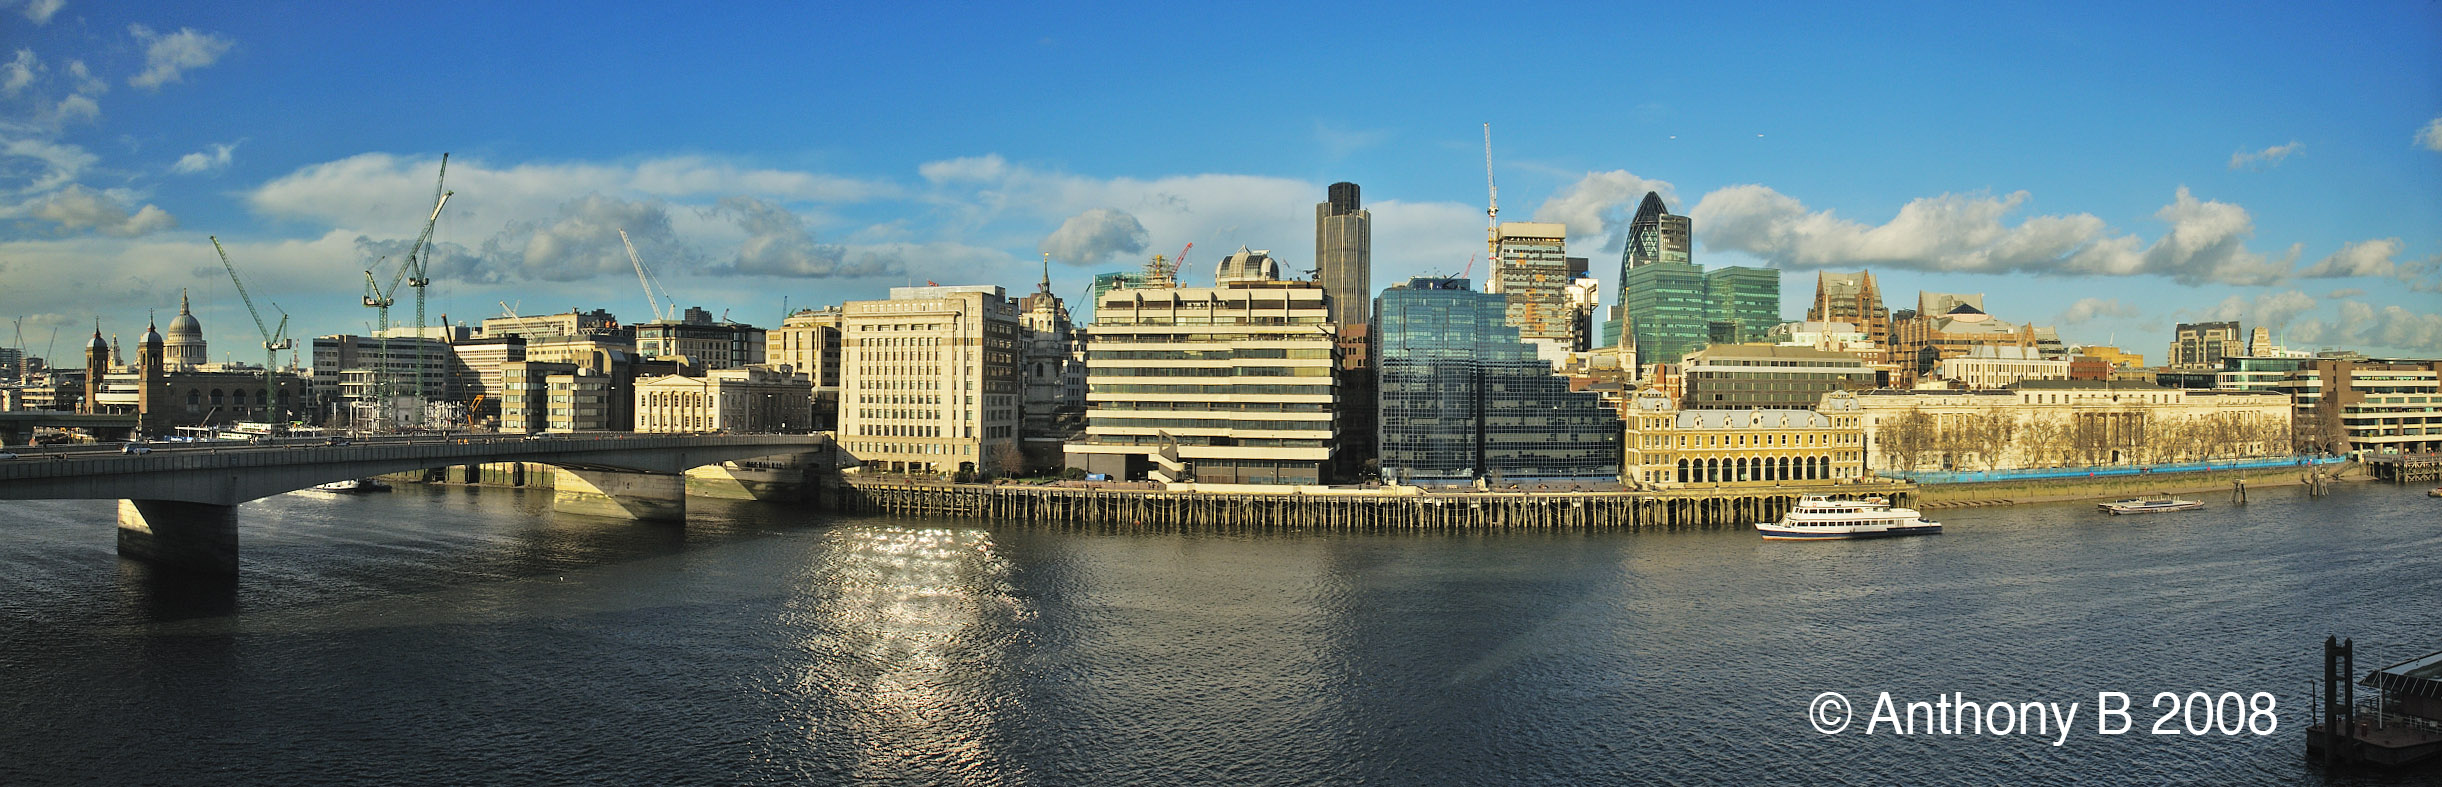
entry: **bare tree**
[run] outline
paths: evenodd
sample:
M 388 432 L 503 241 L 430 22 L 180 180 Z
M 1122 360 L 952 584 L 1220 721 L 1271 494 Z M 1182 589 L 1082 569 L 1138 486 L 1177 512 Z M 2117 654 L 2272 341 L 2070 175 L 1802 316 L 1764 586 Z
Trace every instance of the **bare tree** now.
M 2062 446 L 2067 437 L 2068 426 L 2059 414 L 2038 412 L 2019 428 L 2018 435 L 2026 448 L 2028 466 L 2045 466 Z
M 2004 411 L 1988 411 L 1963 418 L 1961 432 L 1968 445 L 1989 472 L 1997 468 L 2001 457 L 2013 440 L 2016 421 L 2012 413 Z
M 1014 476 L 1025 470 L 1025 458 L 1022 450 L 1013 442 L 1006 441 L 995 444 L 990 453 L 991 464 L 990 471 L 993 475 L 1006 476 Z
M 1881 419 L 1878 430 L 1878 448 L 1885 457 L 1888 468 L 1906 471 L 1914 471 L 1923 464 L 1926 457 L 1934 448 L 1936 428 L 1935 418 L 1920 408 L 1913 408 L 1903 414 Z

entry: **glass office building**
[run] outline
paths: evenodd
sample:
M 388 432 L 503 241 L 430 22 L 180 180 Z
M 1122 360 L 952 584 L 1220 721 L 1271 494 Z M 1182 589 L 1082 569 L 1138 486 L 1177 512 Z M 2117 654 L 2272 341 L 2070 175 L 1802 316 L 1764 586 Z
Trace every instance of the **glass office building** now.
M 1737 266 L 1710 269 L 1705 275 L 1711 311 L 1707 321 L 1726 330 L 1715 332 L 1727 335 L 1729 343 L 1762 342 L 1771 328 L 1780 324 L 1780 272 L 1776 269 Z
M 1618 474 L 1623 423 L 1593 392 L 1573 392 L 1507 321 L 1507 298 L 1498 294 L 1474 292 L 1466 279 L 1418 278 L 1388 289 L 1376 300 L 1373 327 L 1379 354 L 1379 447 L 1382 476 L 1409 484 L 1462 483 L 1481 478 L 1490 483 L 1616 481 Z
M 1677 363 L 1682 356 L 1708 344 L 1710 310 L 1705 274 L 1698 266 L 1687 263 L 1657 263 L 1632 268 L 1626 275 L 1628 330 L 1632 331 L 1638 364 Z

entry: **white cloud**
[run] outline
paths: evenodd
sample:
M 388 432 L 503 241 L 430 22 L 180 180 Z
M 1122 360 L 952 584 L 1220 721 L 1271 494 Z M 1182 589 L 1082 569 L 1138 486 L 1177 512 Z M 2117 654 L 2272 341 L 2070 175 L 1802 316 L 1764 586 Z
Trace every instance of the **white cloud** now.
M 79 120 L 90 122 L 98 121 L 100 114 L 98 103 L 90 97 L 82 94 L 73 94 L 61 100 L 54 109 L 55 121 L 63 124 Z
M 234 148 L 236 143 L 228 144 L 210 144 L 205 151 L 194 152 L 184 155 L 172 165 L 171 171 L 180 174 L 198 174 L 223 170 L 230 165 Z
M 2437 117 L 2431 121 L 2418 131 L 2414 138 L 2414 143 L 2427 149 L 2442 152 L 2442 117 Z
M 38 26 L 46 25 L 64 5 L 64 0 L 28 0 L 22 12 L 24 16 Z
M 699 157 L 677 157 L 620 165 L 581 163 L 523 164 L 499 169 L 475 159 L 452 159 L 446 184 L 455 192 L 443 221 L 482 226 L 550 219 L 572 195 L 589 194 L 678 201 L 744 194 L 795 201 L 854 202 L 896 195 L 902 190 L 890 184 L 816 173 L 744 168 Z M 372 231 L 419 224 L 429 210 L 438 159 L 368 153 L 298 169 L 262 185 L 247 195 L 248 204 L 258 212 L 285 218 L 322 220 L 337 226 Z
M 2147 248 L 2134 236 L 2112 235 L 2102 220 L 2088 214 L 2032 217 L 2012 227 L 2001 220 L 2028 198 L 2023 190 L 2004 197 L 1949 194 L 1910 201 L 1891 222 L 1874 227 L 1840 218 L 1828 211 L 1809 212 L 1801 202 L 1761 185 L 1742 185 L 1711 191 L 1689 214 L 1707 249 L 1747 252 L 1784 268 L 1882 266 L 1941 272 L 2071 274 L 2118 276 L 2144 274 L 2165 275 L 2183 283 L 2267 284 L 2284 279 L 2298 252 L 2276 261 L 2248 251 L 2242 243 L 2253 233 L 2251 217 L 2236 204 L 2196 200 L 2184 186 L 2157 215 L 2171 230 Z
M 919 168 L 919 174 L 927 180 L 937 183 L 998 180 L 1010 174 L 1009 164 L 1000 155 L 992 154 L 979 157 L 968 157 L 923 163 Z
M 1127 212 L 1102 208 L 1094 208 L 1069 217 L 1056 230 L 1037 245 L 1037 251 L 1049 254 L 1052 260 L 1068 265 L 1085 266 L 1099 265 L 1120 254 L 1140 254 L 1147 248 L 1151 237 L 1141 223 Z
M 36 55 L 29 49 L 18 49 L 9 63 L 0 66 L 0 96 L 14 97 L 20 94 L 31 85 L 42 71 L 43 67 Z
M 132 237 L 177 226 L 174 217 L 156 206 L 148 204 L 131 213 L 124 204 L 132 200 L 131 196 L 94 190 L 79 184 L 71 184 L 52 193 L 1 211 L 0 215 L 39 220 L 56 225 L 56 232 L 70 234 L 91 231 L 113 236 Z
M 2087 297 L 2079 299 L 2057 317 L 2057 322 L 2066 325 L 2080 325 L 2099 318 L 2128 318 L 2141 316 L 2142 310 L 2131 304 L 2125 304 L 2115 299 Z
M 1659 193 L 1668 202 L 1675 202 L 1675 190 L 1670 182 L 1645 178 L 1623 170 L 1587 173 L 1577 181 L 1544 201 L 1533 214 L 1536 221 L 1560 222 L 1567 226 L 1570 239 L 1587 242 L 1617 237 L 1622 234 L 1636 204 L 1649 192 Z
M 128 81 L 131 86 L 157 91 L 164 84 L 182 81 L 183 72 L 211 66 L 233 46 L 233 42 L 225 37 L 184 28 L 167 35 L 159 34 L 142 25 L 130 25 L 130 34 L 146 44 L 146 68 Z
M 2323 297 L 2330 300 L 2338 300 L 2363 296 L 2366 291 L 2358 288 L 2343 288 L 2327 293 Z
M 70 60 L 68 69 L 69 75 L 75 83 L 74 87 L 76 92 L 89 95 L 100 95 L 108 92 L 109 86 L 107 82 L 94 75 L 82 60 Z
M 713 269 L 716 273 L 804 278 L 859 277 L 897 274 L 903 271 L 905 261 L 897 255 L 880 253 L 869 249 L 853 250 L 840 245 L 818 243 L 802 218 L 774 203 L 752 197 L 736 196 L 722 199 L 712 213 L 732 219 L 747 235 L 733 261 Z
M 2286 144 L 2268 147 L 2259 151 L 2251 152 L 2242 151 L 2233 153 L 2228 164 L 2228 169 L 2237 170 L 2244 168 L 2257 169 L 2268 169 L 2279 164 L 2282 160 L 2302 149 L 2302 143 L 2294 140 Z
M 2393 259 L 2405 246 L 2397 237 L 2346 244 L 2341 250 L 2299 272 L 2299 276 L 2309 278 L 2340 277 L 2389 277 L 2397 275 L 2399 268 Z
M 2312 296 L 2296 289 L 2261 293 L 2253 298 L 2235 295 L 2228 297 L 2206 312 L 2206 319 L 2217 321 L 2239 321 L 2245 329 L 2262 326 L 2277 334 L 2283 333 L 2298 317 L 2315 309 L 2317 304 Z
M 2442 314 L 2414 311 L 2395 305 L 2385 307 L 2375 314 L 2365 330 L 2359 334 L 2360 338 L 2370 344 L 2401 349 L 2423 354 L 2442 353 Z
M 589 195 L 563 203 L 551 220 L 513 222 L 482 242 L 479 258 L 482 269 L 465 271 L 467 277 L 481 282 L 508 279 L 570 281 L 631 272 L 632 268 L 619 234 L 623 228 L 648 266 L 664 277 L 696 267 L 694 256 L 676 236 L 666 206 L 657 201 L 632 201 L 600 195 Z

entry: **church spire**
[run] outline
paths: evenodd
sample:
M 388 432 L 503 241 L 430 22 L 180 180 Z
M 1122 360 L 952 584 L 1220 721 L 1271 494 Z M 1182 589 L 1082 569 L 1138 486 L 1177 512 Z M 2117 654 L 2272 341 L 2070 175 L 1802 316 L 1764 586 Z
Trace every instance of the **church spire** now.
M 1049 295 L 1052 291 L 1048 272 L 1049 258 L 1048 252 L 1043 252 L 1042 256 L 1043 272 L 1041 281 L 1039 285 L 1039 291 Z

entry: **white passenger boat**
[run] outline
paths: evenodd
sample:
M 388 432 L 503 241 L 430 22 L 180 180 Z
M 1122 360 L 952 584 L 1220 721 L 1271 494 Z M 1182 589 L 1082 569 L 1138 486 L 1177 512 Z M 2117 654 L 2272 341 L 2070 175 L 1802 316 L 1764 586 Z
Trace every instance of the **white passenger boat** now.
M 2200 501 L 2164 497 L 2159 499 L 2148 499 L 2138 498 L 2098 504 L 2099 509 L 2114 515 L 2154 513 L 2200 509 L 2205 505 Z
M 371 479 L 350 479 L 315 485 L 310 488 L 316 491 L 339 493 L 361 493 L 390 491 L 390 487 L 382 481 Z
M 1793 508 L 1776 523 L 1759 523 L 1755 526 L 1765 540 L 1831 540 L 1937 534 L 1941 532 L 1941 523 L 1923 520 L 1917 510 L 1903 508 L 1894 508 L 1881 498 L 1862 500 L 1836 500 L 1824 495 L 1804 495 Z

